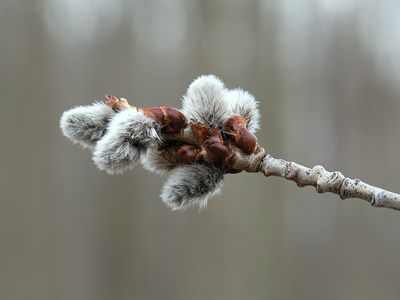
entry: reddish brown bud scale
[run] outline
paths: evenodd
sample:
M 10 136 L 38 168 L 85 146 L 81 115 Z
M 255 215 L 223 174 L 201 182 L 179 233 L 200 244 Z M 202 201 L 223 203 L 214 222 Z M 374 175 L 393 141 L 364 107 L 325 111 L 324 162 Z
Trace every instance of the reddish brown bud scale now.
M 105 103 L 107 105 L 110 107 L 115 111 L 120 111 L 124 109 L 128 108 L 129 104 L 125 101 L 121 100 L 116 97 L 112 95 L 105 95 L 106 100 Z
M 203 144 L 204 147 L 207 153 L 208 159 L 211 162 L 219 165 L 223 165 L 227 158 L 229 158 L 230 154 L 231 154 L 229 148 L 223 143 L 222 139 L 210 138 L 212 139 L 205 140 Z
M 200 161 L 202 157 L 202 152 L 201 147 L 187 144 L 177 144 L 174 143 L 170 144 L 162 145 L 160 149 L 164 158 L 168 161 L 175 164 L 194 164 Z
M 204 148 L 207 154 L 206 159 L 209 162 L 217 165 L 222 166 L 225 162 L 231 155 L 231 151 L 224 143 L 220 129 L 216 128 L 213 129 L 205 125 L 199 123 L 195 123 L 191 125 L 191 126 L 194 133 L 196 137 L 200 143 Z
M 228 119 L 224 127 L 224 132 L 232 141 L 235 145 L 242 149 L 245 154 L 251 154 L 255 151 L 257 144 L 257 139 L 251 132 L 247 130 L 245 119 L 241 116 L 233 116 Z
M 241 128 L 239 132 L 240 138 L 240 140 L 238 144 L 239 148 L 241 148 L 245 154 L 252 154 L 255 152 L 257 145 L 257 138 L 249 131 L 245 128 Z
M 148 108 L 143 108 L 142 110 L 144 114 L 148 117 L 153 119 L 162 124 L 164 123 L 164 114 L 160 107 L 152 107 Z
M 186 118 L 180 110 L 175 108 L 167 107 L 160 107 L 164 114 L 165 126 L 165 132 L 168 133 L 172 133 L 179 132 L 185 127 L 187 123 Z
M 191 126 L 193 132 L 199 142 L 201 143 L 212 136 L 212 132 L 211 128 L 207 126 L 200 123 L 192 123 Z
M 200 160 L 201 156 L 201 149 L 198 147 L 191 145 L 182 144 L 178 149 L 176 153 L 177 153 L 178 161 L 179 163 L 188 164 L 193 164 Z
M 118 100 L 115 96 L 111 95 L 105 95 L 106 100 L 105 103 L 107 105 L 111 107 L 112 109 L 118 101 Z
M 136 109 L 142 111 L 146 116 L 151 118 L 157 121 L 161 125 L 161 129 L 162 133 L 179 133 L 187 124 L 186 118 L 180 110 L 175 108 L 167 107 L 153 107 L 140 109 L 134 106 L 131 106 L 126 99 L 119 99 L 114 96 L 105 95 L 106 99 L 105 104 L 112 108 L 112 109 L 116 111 L 120 111 L 127 108 Z
M 177 133 L 181 131 L 185 127 L 187 123 L 185 117 L 181 111 L 175 108 L 167 107 L 153 107 L 149 108 L 143 108 L 142 110 L 145 115 L 155 120 L 162 125 L 161 130 L 164 133 Z

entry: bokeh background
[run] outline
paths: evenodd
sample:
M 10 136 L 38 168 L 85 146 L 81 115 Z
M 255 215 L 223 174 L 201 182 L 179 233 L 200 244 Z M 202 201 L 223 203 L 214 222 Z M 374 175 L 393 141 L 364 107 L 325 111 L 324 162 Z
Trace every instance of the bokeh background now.
M 217 74 L 230 88 L 239 86 L 252 92 L 259 101 L 263 117 L 259 140 L 271 154 L 311 166 L 317 163 L 399 193 L 400 110 L 400 2 L 396 0 L 292 0 L 258 1 L 220 0 L 154 0 L 132 1 L 110 0 L 0 0 L 0 163 L 0 299 L 83 299 L 400 299 L 400 214 L 394 211 L 370 208 L 366 202 L 359 200 L 340 201 L 335 195 L 319 195 L 311 188 L 299 189 L 293 183 L 277 178 L 266 178 L 258 174 L 227 175 L 223 193 L 211 201 L 206 211 L 172 212 L 161 203 L 158 195 L 165 179 L 148 173 L 139 167 L 121 176 L 109 176 L 95 169 L 88 152 L 72 144 L 61 135 L 58 124 L 62 112 L 74 106 L 90 103 L 107 93 L 127 98 L 140 106 L 166 105 L 177 106 L 189 83 L 200 74 Z

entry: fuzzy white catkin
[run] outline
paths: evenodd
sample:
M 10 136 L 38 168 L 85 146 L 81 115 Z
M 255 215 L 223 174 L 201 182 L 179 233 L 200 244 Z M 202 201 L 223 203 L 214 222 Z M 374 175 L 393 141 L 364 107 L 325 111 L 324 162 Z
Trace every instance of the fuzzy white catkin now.
M 109 121 L 115 114 L 111 107 L 110 107 L 104 103 L 98 102 L 89 105 L 76 107 L 64 112 L 60 120 L 60 127 L 64 136 L 65 136 L 72 141 L 79 144 L 85 148 L 93 148 L 97 142 L 99 140 L 103 137 L 106 131 Z
M 190 119 L 194 119 L 199 122 L 214 127 L 221 127 L 226 119 L 228 111 L 228 106 L 225 97 L 225 88 L 223 83 L 219 78 L 214 75 L 204 75 L 199 77 L 191 83 L 187 91 L 186 95 L 184 95 L 182 103 L 182 112 Z
M 229 106 L 229 116 L 238 115 L 242 116 L 245 120 L 247 125 L 247 129 L 254 135 L 260 126 L 260 115 L 257 102 L 254 96 L 248 92 L 238 88 L 238 89 L 225 90 L 226 96 L 226 100 Z
M 160 150 L 157 145 L 149 147 L 145 154 L 141 156 L 141 163 L 144 168 L 149 171 L 157 174 L 162 175 L 166 172 L 171 170 L 176 167 L 176 163 L 171 162 L 164 158 L 162 150 Z
M 176 168 L 174 172 L 169 177 L 164 185 L 160 196 L 162 200 L 166 205 L 174 210 L 184 210 L 189 207 L 197 205 L 201 209 L 206 207 L 209 198 L 219 193 L 222 186 L 223 175 L 218 171 L 210 166 L 199 164 L 193 165 L 186 165 Z
M 93 160 L 100 170 L 104 170 L 110 174 L 116 174 L 124 172 L 126 170 L 131 169 L 152 142 L 157 142 L 159 138 L 157 133 L 155 121 L 147 117 L 141 112 L 135 109 L 127 109 L 118 113 L 110 122 L 107 132 L 101 140 L 97 144 L 93 153 Z

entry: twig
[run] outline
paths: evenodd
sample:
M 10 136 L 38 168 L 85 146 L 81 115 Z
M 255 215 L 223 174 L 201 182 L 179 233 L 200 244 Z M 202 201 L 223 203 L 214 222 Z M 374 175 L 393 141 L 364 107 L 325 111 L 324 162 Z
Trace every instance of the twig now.
M 382 207 L 396 210 L 400 210 L 400 195 L 365 183 L 358 179 L 351 179 L 346 177 L 338 171 L 332 172 L 327 171 L 321 166 L 317 165 L 310 169 L 294 162 L 289 162 L 282 159 L 277 159 L 268 154 L 261 163 L 260 170 L 265 176 L 278 176 L 295 182 L 299 187 L 310 186 L 314 186 L 319 194 L 329 192 L 337 194 L 343 199 L 354 198 L 362 199 L 367 201 L 374 207 Z

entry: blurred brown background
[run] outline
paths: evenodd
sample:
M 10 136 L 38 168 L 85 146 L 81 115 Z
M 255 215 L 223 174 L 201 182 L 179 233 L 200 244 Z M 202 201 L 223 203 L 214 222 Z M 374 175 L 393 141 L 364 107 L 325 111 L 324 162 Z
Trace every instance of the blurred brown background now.
M 292 183 L 255 174 L 227 175 L 223 194 L 212 200 L 206 211 L 171 212 L 158 198 L 164 178 L 149 174 L 139 167 L 121 176 L 109 176 L 96 170 L 89 153 L 72 144 L 61 135 L 57 122 L 62 112 L 76 105 L 88 104 L 108 93 L 127 98 L 140 106 L 161 104 L 177 106 L 189 83 L 200 74 L 217 74 L 230 88 L 239 86 L 252 92 L 258 98 L 263 116 L 259 139 L 271 154 L 311 166 L 317 163 L 399 193 L 400 111 L 400 4 L 398 0 L 291 0 L 261 1 L 215 0 L 129 1 L 107 0 L 0 0 L 0 133 L 0 299 L 174 299 L 400 299 L 400 214 L 390 210 L 370 208 L 366 202 L 359 200 L 340 201 L 335 195 L 319 195 L 311 188 L 299 189 Z

